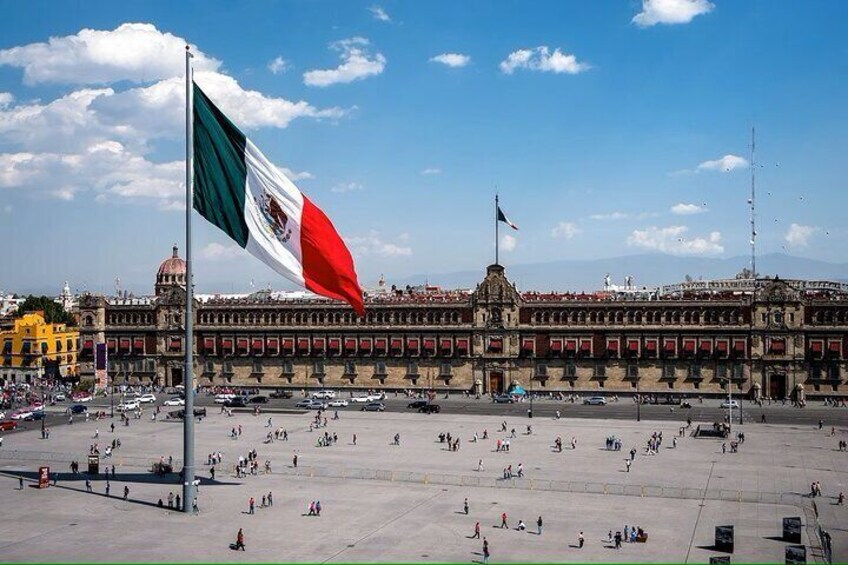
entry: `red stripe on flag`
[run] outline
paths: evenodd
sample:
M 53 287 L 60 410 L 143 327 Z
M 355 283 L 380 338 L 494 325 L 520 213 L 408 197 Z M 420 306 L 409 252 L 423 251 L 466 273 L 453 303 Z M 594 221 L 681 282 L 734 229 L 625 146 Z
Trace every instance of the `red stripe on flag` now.
M 301 225 L 301 242 L 304 280 L 306 288 L 317 294 L 345 301 L 350 304 L 359 315 L 364 315 L 364 307 L 362 295 L 351 254 L 326 214 L 304 195 Z

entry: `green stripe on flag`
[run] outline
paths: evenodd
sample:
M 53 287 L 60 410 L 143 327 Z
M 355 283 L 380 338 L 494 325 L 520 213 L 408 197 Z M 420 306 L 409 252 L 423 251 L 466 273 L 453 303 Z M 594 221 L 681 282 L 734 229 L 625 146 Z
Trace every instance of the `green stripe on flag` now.
M 243 248 L 248 244 L 249 232 L 244 216 L 246 184 L 245 148 L 247 139 L 239 130 L 210 100 L 195 83 L 193 87 L 194 119 L 194 207 L 202 216 L 225 232 Z

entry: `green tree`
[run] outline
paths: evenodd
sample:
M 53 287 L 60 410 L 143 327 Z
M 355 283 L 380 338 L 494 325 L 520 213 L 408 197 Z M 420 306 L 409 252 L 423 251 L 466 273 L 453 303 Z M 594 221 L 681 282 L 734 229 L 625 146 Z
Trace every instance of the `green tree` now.
M 54 323 L 65 324 L 69 326 L 75 326 L 76 322 L 73 316 L 63 308 L 61 304 L 55 302 L 52 298 L 45 296 L 37 296 L 29 295 L 19 307 L 18 313 L 23 314 L 38 311 L 44 312 L 45 321 L 49 323 Z

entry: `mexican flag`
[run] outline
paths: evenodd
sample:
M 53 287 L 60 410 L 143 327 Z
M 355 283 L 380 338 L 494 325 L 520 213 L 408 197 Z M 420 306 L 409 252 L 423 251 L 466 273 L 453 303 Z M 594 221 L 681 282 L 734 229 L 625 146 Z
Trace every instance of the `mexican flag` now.
M 202 216 L 222 230 L 239 245 L 288 279 L 317 294 L 349 303 L 360 316 L 364 314 L 363 298 L 350 252 L 327 216 L 294 185 L 211 101 L 195 83 L 193 89 L 194 207 Z

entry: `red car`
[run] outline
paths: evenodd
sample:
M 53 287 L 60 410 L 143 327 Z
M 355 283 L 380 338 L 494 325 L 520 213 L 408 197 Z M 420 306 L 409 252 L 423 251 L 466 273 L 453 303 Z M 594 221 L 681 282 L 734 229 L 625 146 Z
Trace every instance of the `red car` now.
M 11 431 L 16 429 L 18 424 L 12 420 L 4 420 L 0 422 L 0 431 Z

